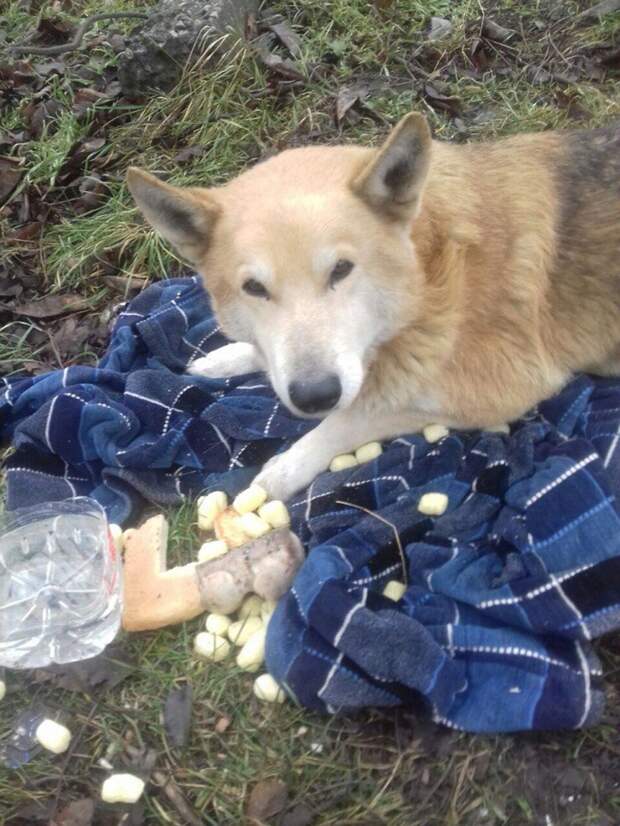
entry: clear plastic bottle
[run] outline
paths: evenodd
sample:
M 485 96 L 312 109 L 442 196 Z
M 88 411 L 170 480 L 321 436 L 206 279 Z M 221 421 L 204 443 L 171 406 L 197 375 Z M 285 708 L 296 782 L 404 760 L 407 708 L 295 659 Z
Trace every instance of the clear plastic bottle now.
M 120 626 L 122 602 L 121 561 L 111 536 L 104 511 L 95 500 L 81 497 L 42 505 L 6 513 L 0 523 L 0 666 L 11 668 L 34 668 L 83 660 L 99 654 L 116 635 Z

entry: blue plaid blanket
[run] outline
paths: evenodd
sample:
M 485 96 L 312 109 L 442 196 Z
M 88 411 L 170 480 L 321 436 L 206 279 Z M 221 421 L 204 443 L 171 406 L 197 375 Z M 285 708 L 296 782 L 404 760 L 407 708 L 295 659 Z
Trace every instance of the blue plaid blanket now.
M 432 445 L 419 435 L 405 435 L 385 444 L 384 454 L 364 466 L 320 476 L 290 504 L 294 527 L 310 552 L 289 593 L 280 603 L 268 628 L 267 663 L 270 670 L 304 706 L 330 712 L 354 710 L 366 706 L 425 705 L 436 720 L 453 727 L 482 732 L 580 727 L 597 721 L 604 703 L 601 668 L 590 641 L 620 624 L 620 524 L 616 494 L 620 491 L 620 381 L 580 377 L 513 427 L 510 434 L 454 433 Z M 118 317 L 107 353 L 96 368 L 78 366 L 32 378 L 8 378 L 0 386 L 0 434 L 16 447 L 7 464 L 9 508 L 82 494 L 98 499 L 115 522 L 134 520 L 145 501 L 168 506 L 206 489 L 240 490 L 264 460 L 299 436 L 313 424 L 297 420 L 278 402 L 262 374 L 226 380 L 207 380 L 183 374 L 189 360 L 225 343 L 210 311 L 207 297 L 196 278 L 157 283 L 134 300 Z M 451 505 L 443 516 L 432 519 L 417 512 L 419 496 L 432 490 L 447 493 Z M 407 580 L 407 594 L 396 604 L 381 595 L 389 579 Z

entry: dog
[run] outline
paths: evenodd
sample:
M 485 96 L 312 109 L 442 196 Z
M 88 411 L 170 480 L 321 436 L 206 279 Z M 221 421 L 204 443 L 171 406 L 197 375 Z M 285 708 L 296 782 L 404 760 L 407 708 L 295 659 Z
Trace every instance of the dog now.
M 202 274 L 219 324 L 232 343 L 194 362 L 189 369 L 195 375 L 221 377 L 265 370 L 281 402 L 297 415 L 321 420 L 316 427 L 265 465 L 255 480 L 274 498 L 287 500 L 328 467 L 332 458 L 366 443 L 417 431 L 432 422 L 459 429 L 485 429 L 511 422 L 560 389 L 577 370 L 605 376 L 620 375 L 620 127 L 520 135 L 490 143 L 453 144 L 434 141 L 424 117 L 413 112 L 402 119 L 379 149 L 351 145 L 302 147 L 284 151 L 217 188 L 175 188 L 134 167 L 128 171 L 128 186 L 145 219 Z

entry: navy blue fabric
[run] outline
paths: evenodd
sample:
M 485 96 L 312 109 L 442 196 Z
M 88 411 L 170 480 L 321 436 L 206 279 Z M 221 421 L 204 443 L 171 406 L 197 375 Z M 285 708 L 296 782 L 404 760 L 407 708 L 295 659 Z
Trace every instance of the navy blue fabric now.
M 454 433 L 432 445 L 419 435 L 405 435 L 385 444 L 383 455 L 361 467 L 321 475 L 289 504 L 295 529 L 310 552 L 289 593 L 281 601 L 268 627 L 267 664 L 270 670 L 303 705 L 329 712 L 425 702 L 436 720 L 453 727 L 485 732 L 579 727 L 599 719 L 604 700 L 600 666 L 590 641 L 620 624 L 620 521 L 616 496 L 620 488 L 620 380 L 580 377 L 513 427 L 510 434 Z M 244 487 L 263 461 L 313 426 L 294 418 L 275 397 L 261 374 L 230 380 L 206 380 L 182 373 L 192 359 L 225 343 L 210 312 L 207 296 L 196 279 L 180 279 L 151 286 L 119 316 L 107 353 L 97 368 L 75 367 L 33 378 L 9 378 L 0 385 L 0 433 L 17 447 L 7 466 L 9 508 L 79 494 L 98 498 L 114 522 L 130 521 L 145 500 L 172 505 L 202 490 L 225 489 L 231 494 Z M 446 492 L 450 503 L 445 515 L 431 520 L 416 510 L 421 494 L 432 491 Z M 380 593 L 391 578 L 408 582 L 405 597 L 395 604 Z

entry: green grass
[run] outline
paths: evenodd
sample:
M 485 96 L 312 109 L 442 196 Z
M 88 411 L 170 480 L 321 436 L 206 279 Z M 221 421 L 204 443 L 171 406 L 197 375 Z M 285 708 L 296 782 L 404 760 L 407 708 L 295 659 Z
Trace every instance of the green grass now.
M 158 751 L 158 767 L 168 769 L 205 824 L 223 826 L 241 823 L 248 792 L 259 779 L 282 778 L 289 785 L 292 802 L 305 802 L 316 814 L 315 826 L 597 826 L 620 823 L 620 795 L 615 787 L 619 754 L 614 706 L 620 686 L 620 652 L 610 643 L 600 647 L 609 677 L 610 709 L 602 724 L 587 732 L 478 738 L 437 729 L 406 712 L 371 712 L 351 718 L 320 717 L 288 704 L 275 708 L 258 703 L 252 695 L 252 678 L 229 663 L 206 665 L 191 656 L 191 642 L 202 620 L 159 632 L 132 636 L 126 641 L 137 660 L 136 674 L 114 689 L 93 697 L 30 684 L 16 673 L 8 676 L 9 694 L 0 707 L 0 740 L 8 735 L 12 716 L 34 696 L 70 713 L 78 741 L 70 760 L 39 757 L 16 773 L 0 769 L 0 825 L 25 803 L 59 797 L 62 802 L 96 794 L 105 772 L 97 761 L 107 756 L 117 766 L 127 743 L 142 743 Z M 524 34 L 509 46 L 511 74 L 504 77 L 490 70 L 473 78 L 466 73 L 482 4 L 472 0 L 456 4 L 447 0 L 398 0 L 381 12 L 363 0 L 277 0 L 275 4 L 302 37 L 301 67 L 306 80 L 292 89 L 275 91 L 269 74 L 248 49 L 230 61 L 188 72 L 177 90 L 152 98 L 144 107 L 109 102 L 97 105 L 115 119 L 104 148 L 109 196 L 97 210 L 47 225 L 37 251 L 44 289 L 81 291 L 108 302 L 102 280 L 112 261 L 119 274 L 158 278 L 177 271 L 180 263 L 137 215 L 122 181 L 127 165 L 141 165 L 179 184 L 218 185 L 275 148 L 314 140 L 375 143 L 407 110 L 426 111 L 438 139 L 464 138 L 455 119 L 434 109 L 424 91 L 425 84 L 443 83 L 442 92 L 458 99 L 468 138 L 481 139 L 530 130 L 604 124 L 620 114 L 618 79 L 564 85 L 554 80 L 533 84 L 527 66 L 543 64 L 554 47 L 535 27 L 553 4 L 500 0 L 487 9 L 490 17 Z M 24 186 L 51 187 L 74 141 L 89 133 L 94 115 L 78 121 L 69 108 L 71 92 L 85 81 L 51 82 L 51 95 L 65 107 L 28 151 Z M 574 21 L 583 4 L 564 3 L 565 21 L 553 31 L 553 43 L 569 62 L 589 49 L 618 42 L 619 15 L 588 25 Z M 183 753 L 170 750 L 160 720 L 167 691 L 189 676 L 196 692 L 191 742 Z M 21 321 L 0 325 L 0 373 L 37 360 L 43 326 Z M 169 513 L 172 526 L 170 564 L 192 560 L 199 542 L 190 505 Z M 338 127 L 333 105 L 339 88 L 364 80 L 372 87 L 365 110 Z M 165 796 L 151 786 L 146 798 L 147 824 L 179 824 L 178 815 Z M 449 17 L 454 25 L 450 37 L 429 49 L 422 33 L 431 15 Z M 10 0 L 3 23 L 10 37 L 20 38 L 34 20 Z M 23 109 L 5 108 L 0 114 L 0 130 L 22 128 Z M 577 793 L 563 787 L 564 774 L 577 766 L 585 781 Z M 99 46 L 87 59 L 96 67 L 115 64 L 116 56 Z M 182 166 L 174 158 L 181 148 L 198 145 L 206 151 Z M 101 11 L 100 1 L 73 3 L 71 17 Z M 0 250 L 0 260 L 9 264 L 21 249 L 10 243 Z M 143 10 L 145 3 L 117 0 L 109 8 Z M 329 52 L 339 58 L 329 72 L 317 72 Z M 221 717 L 230 717 L 230 727 L 220 735 L 214 726 Z M 457 70 L 447 78 L 441 70 L 453 60 Z M 128 29 L 132 21 L 114 21 L 113 28 Z M 415 53 L 417 70 L 407 62 Z

